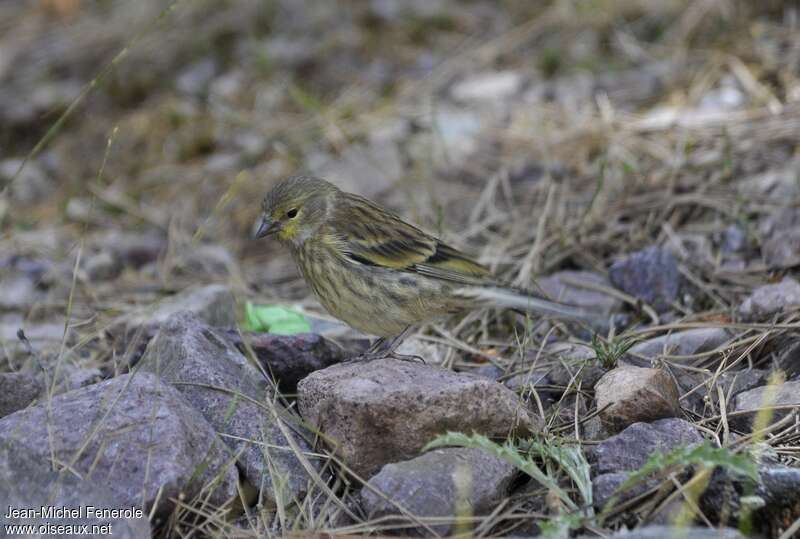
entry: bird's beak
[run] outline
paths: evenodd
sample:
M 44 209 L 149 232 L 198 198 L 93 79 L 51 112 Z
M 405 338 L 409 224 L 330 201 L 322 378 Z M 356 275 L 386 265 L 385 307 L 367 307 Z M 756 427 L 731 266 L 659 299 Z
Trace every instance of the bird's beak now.
M 276 233 L 280 230 L 280 223 L 271 219 L 266 216 L 262 216 L 255 229 L 253 235 L 254 238 L 262 238 L 269 235 Z

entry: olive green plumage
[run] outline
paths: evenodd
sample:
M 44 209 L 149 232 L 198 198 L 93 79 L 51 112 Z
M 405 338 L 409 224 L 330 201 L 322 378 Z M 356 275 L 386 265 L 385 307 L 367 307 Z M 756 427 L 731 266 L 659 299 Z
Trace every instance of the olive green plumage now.
M 345 192 L 323 179 L 296 175 L 280 182 L 265 196 L 260 224 L 256 235 L 260 237 L 274 233 L 281 242 L 288 246 L 298 267 L 324 307 L 333 315 L 360 331 L 382 337 L 398 336 L 411 326 L 437 319 L 450 313 L 492 305 L 521 309 L 553 316 L 582 319 L 590 318 L 586 313 L 574 307 L 551 301 L 501 283 L 482 265 L 438 239 L 403 221 L 400 217 L 360 196 Z

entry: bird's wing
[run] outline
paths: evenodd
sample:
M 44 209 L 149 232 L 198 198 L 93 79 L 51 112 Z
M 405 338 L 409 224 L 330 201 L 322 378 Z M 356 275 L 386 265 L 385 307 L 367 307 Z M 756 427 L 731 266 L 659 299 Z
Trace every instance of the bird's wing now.
M 489 270 L 456 249 L 445 244 L 436 238 L 403 221 L 399 217 L 360 197 L 349 194 L 347 199 L 336 206 L 332 221 L 336 227 L 331 232 L 335 239 L 335 246 L 341 254 L 359 263 L 404 271 L 420 273 L 432 277 L 465 284 L 483 282 L 491 276 Z

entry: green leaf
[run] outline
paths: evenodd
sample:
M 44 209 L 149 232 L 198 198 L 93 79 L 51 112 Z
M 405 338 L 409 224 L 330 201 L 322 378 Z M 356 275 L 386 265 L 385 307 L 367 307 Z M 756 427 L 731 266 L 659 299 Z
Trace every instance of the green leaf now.
M 247 302 L 245 306 L 245 329 L 252 331 L 269 332 L 275 334 L 286 335 L 309 332 L 311 328 L 310 324 L 306 317 L 301 313 L 283 306 L 277 305 L 259 305 Z

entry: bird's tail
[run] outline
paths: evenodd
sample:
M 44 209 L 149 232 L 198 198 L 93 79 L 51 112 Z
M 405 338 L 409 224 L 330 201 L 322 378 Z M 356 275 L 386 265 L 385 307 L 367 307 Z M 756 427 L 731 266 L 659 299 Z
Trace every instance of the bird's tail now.
M 475 288 L 472 292 L 477 301 L 486 304 L 505 308 L 521 310 L 538 315 L 583 322 L 593 327 L 599 327 L 605 324 L 604 315 L 600 312 L 588 310 L 578 306 L 546 299 L 535 293 L 526 290 L 501 286 Z

